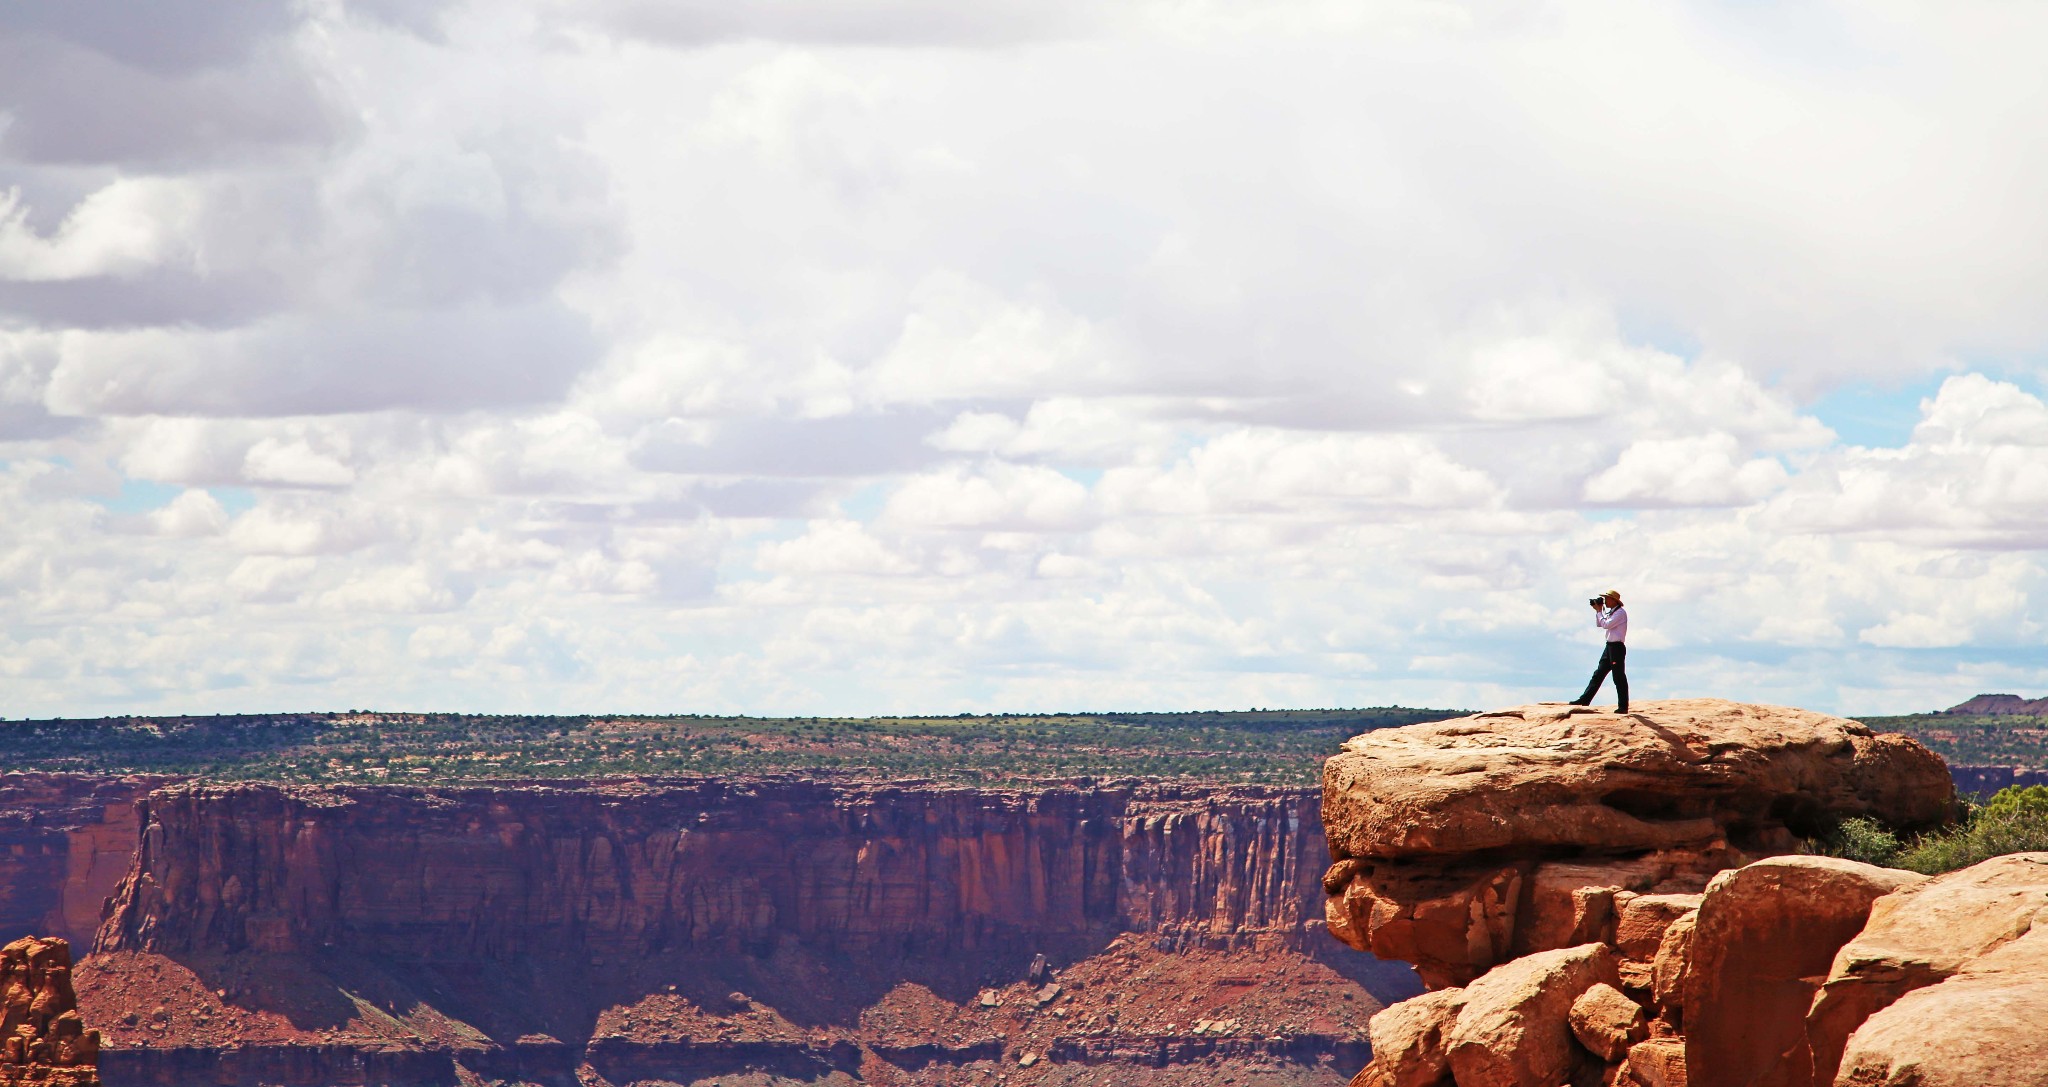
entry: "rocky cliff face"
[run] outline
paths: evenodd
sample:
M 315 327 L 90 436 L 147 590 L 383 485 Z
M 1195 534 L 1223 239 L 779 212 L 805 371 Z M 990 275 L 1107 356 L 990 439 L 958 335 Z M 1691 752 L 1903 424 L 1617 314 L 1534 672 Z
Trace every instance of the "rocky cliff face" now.
M 1306 790 L 1107 783 L 1012 790 L 772 780 L 318 788 L 188 783 L 163 789 L 144 800 L 135 866 L 116 890 L 86 975 L 88 1012 L 112 1018 L 107 1068 L 123 1082 L 446 1081 L 461 1074 L 542 1082 L 690 1081 L 749 1069 L 800 1080 L 835 1075 L 902 1084 L 984 1078 L 999 1064 L 1025 1084 L 1079 1062 L 1142 1069 L 1221 1061 L 1274 1064 L 1306 1083 L 1363 1054 L 1363 1020 L 1405 980 L 1366 961 L 1337 968 L 1317 960 L 1323 856 L 1318 797 Z
M 162 790 L 145 800 L 140 855 L 115 895 L 100 950 L 304 952 L 334 947 L 433 962 L 504 958 L 573 946 L 620 958 L 677 949 L 736 953 L 795 941 L 862 953 L 1040 952 L 1133 930 L 1222 945 L 1261 937 L 1298 942 L 1321 867 L 1315 798 L 1299 791 L 1124 785 L 1015 791 L 775 780 L 425 789 L 192 784 Z
M 1951 765 L 1951 772 L 1959 791 L 1981 801 L 2006 788 L 2014 786 L 2028 787 L 2048 784 L 2048 770 L 2003 766 Z
M 1650 1087 L 1940 1085 L 2048 1084 L 2048 1041 L 2031 1025 L 2048 1013 L 2048 920 L 2048 854 L 2016 854 L 1935 878 L 1832 858 L 1783 854 L 1832 819 L 1863 814 L 1906 829 L 1942 820 L 1954 798 L 1941 761 L 1908 739 L 1873 735 L 1856 723 L 1795 710 L 1699 700 L 1645 704 L 1626 717 L 1549 704 L 1357 738 L 1326 767 L 1326 807 L 1334 865 L 1326 878 L 1332 931 L 1351 944 L 1415 960 L 1434 991 L 1390 1007 L 1369 1025 L 1375 1056 L 1354 1082 L 1359 1087 L 1552 1087 L 1564 1083 Z
M 54 935 L 82 948 L 92 945 L 105 901 L 132 864 L 138 835 L 137 805 L 143 795 L 176 779 L 144 776 L 114 777 L 82 774 L 12 773 L 0 775 L 0 943 L 31 935 Z

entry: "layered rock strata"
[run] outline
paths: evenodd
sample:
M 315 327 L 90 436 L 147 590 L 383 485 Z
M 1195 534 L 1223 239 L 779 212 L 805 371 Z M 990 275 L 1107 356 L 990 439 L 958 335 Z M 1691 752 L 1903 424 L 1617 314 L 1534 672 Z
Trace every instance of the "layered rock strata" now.
M 102 916 L 104 902 L 132 864 L 138 838 L 137 804 L 146 793 L 178 779 L 166 777 L 43 773 L 0 773 L 0 943 L 35 934 L 55 935 L 82 949 L 90 947 Z
M 1073 1064 L 1142 1068 L 1277 1065 L 1312 1083 L 1337 1061 L 1362 1059 L 1374 964 L 1336 970 L 1317 961 L 1323 843 L 1316 795 L 1308 790 L 1099 783 L 1007 790 L 781 779 L 324 788 L 189 783 L 164 789 L 145 800 L 136 865 L 114 896 L 92 961 L 91 1010 L 115 1017 L 108 1073 L 131 1083 L 326 1081 L 440 1082 L 468 1075 L 539 1083 L 685 1081 L 751 1072 L 801 1081 L 840 1075 L 905 1085 L 1007 1074 L 1012 1085 L 1061 1076 Z
M 114 895 L 98 946 L 103 951 L 302 951 L 339 947 L 427 961 L 505 958 L 569 945 L 624 959 L 651 949 L 738 951 L 796 941 L 860 952 L 1049 951 L 1063 942 L 1098 943 L 1119 931 L 1150 931 L 1195 942 L 1300 941 L 1322 867 L 1314 799 L 1298 790 L 1121 784 L 1018 791 L 773 779 L 429 788 L 182 784 L 146 798 L 139 856 Z
M 2004 766 L 1951 765 L 1951 772 L 1959 791 L 1981 801 L 2006 788 L 2014 786 L 2028 787 L 2048 785 L 2048 769 Z
M 1806 1013 L 1838 950 L 1861 931 L 1874 904 L 1921 882 L 1916 876 L 1828 858 L 1782 856 L 1843 817 L 1867 815 L 1904 830 L 1936 825 L 1955 811 L 1954 789 L 1941 761 L 1909 738 L 1877 735 L 1855 722 L 1797 710 L 1706 700 L 1643 703 L 1629 716 L 1547 704 L 1355 737 L 1326 765 L 1324 815 L 1333 863 L 1324 880 L 1330 932 L 1356 948 L 1413 962 L 1434 992 L 1391 1008 L 1372 1023 L 1375 1057 L 1356 1082 L 1404 1087 L 1554 1087 L 1562 1083 L 1812 1084 L 1821 1044 L 1808 1038 Z

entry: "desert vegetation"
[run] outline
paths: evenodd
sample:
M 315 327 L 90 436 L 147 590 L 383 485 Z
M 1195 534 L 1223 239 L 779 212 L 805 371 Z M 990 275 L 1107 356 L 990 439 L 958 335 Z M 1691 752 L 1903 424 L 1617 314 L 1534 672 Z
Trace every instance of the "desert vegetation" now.
M 1955 714 L 1942 712 L 1897 716 L 1864 717 L 1859 719 L 1877 731 L 1902 733 L 1914 737 L 1953 765 L 1990 765 L 2048 768 L 2048 716 Z
M 1877 820 L 1849 818 L 1813 845 L 1817 853 L 1931 875 L 1961 869 L 1994 857 L 2021 852 L 2048 851 L 2048 785 L 2005 788 L 1983 804 L 1970 806 L 1964 818 L 1947 828 L 1903 839 Z
M 1288 710 L 1194 713 L 1022 714 L 868 718 L 672 716 L 535 716 L 373 712 L 0 722 L 0 760 L 13 769 L 192 774 L 216 779 L 309 782 L 428 782 L 445 780 L 573 778 L 636 775 L 820 772 L 992 783 L 1053 778 L 1142 776 L 1226 783 L 1311 784 L 1323 758 L 1344 739 L 1361 731 L 1453 716 L 1458 712 L 1381 706 L 1354 710 Z

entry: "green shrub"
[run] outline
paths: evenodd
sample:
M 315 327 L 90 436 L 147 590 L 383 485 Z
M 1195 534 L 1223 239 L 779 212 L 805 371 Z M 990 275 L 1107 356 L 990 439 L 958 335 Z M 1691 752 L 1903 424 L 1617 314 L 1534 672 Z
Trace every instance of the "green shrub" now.
M 1880 822 L 1860 817 L 1845 820 L 1832 831 L 1808 844 L 1814 853 L 1932 875 L 1968 867 L 1994 857 L 2020 852 L 2048 851 L 2048 786 L 2012 787 L 2001 790 L 1980 807 L 1972 807 L 1962 821 L 1904 842 Z
M 1814 851 L 1821 854 L 1886 867 L 1893 866 L 1902 846 L 1898 838 L 1882 824 L 1872 819 L 1855 817 L 1843 821 L 1832 831 L 1813 843 Z
M 1984 815 L 2004 817 L 2029 812 L 2048 814 L 2048 785 L 2010 786 L 1997 793 L 1984 804 L 1981 810 Z
M 1899 854 L 1894 866 L 1931 875 L 1971 866 L 1993 857 L 2020 852 L 2048 851 L 2048 796 L 2037 802 L 2004 805 L 1994 809 L 1990 804 L 1972 813 L 1971 819 L 1955 828 L 1922 836 Z

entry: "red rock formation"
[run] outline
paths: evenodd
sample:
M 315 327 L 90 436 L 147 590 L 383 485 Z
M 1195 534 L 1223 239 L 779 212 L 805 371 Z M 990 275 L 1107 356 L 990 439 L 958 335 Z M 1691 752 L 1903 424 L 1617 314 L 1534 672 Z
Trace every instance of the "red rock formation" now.
M 1686 1049 L 1690 1073 L 1702 1083 L 1740 1083 L 1763 1087 L 1808 1087 L 1816 1081 L 1805 1029 L 1805 1016 L 1836 952 L 1864 927 L 1873 903 L 1895 890 L 1923 880 L 1916 874 L 1833 858 L 1804 856 L 1768 859 L 1718 876 L 1705 895 L 1691 939 L 1684 995 Z
M 1147 931 L 1220 946 L 1260 937 L 1298 943 L 1322 867 L 1314 798 L 1296 790 L 1123 785 L 1003 791 L 920 785 L 840 785 L 794 780 L 420 788 L 183 784 L 150 796 L 135 870 L 118 889 L 98 946 L 105 951 L 302 951 L 339 946 L 430 961 L 507 957 L 568 941 L 623 957 L 664 949 L 736 951 L 790 940 L 822 942 L 839 951 L 1051 950 L 1062 942 L 1098 943 L 1117 931 Z
M 59 938 L 22 937 L 0 948 L 0 1087 L 98 1087 L 99 1031 L 85 1029 L 78 1013 L 71 978 L 70 944 Z
M 31 934 L 53 934 L 81 947 L 89 947 L 99 925 L 105 900 L 131 866 L 138 834 L 136 804 L 144 794 L 177 779 L 164 777 L 36 773 L 0 773 L 0 943 Z
M 1459 1087 L 1549 1087 L 1570 1081 L 1585 1063 L 1585 1051 L 1575 1040 L 1569 1013 L 1579 998 L 1597 985 L 1615 983 L 1618 979 L 1612 950 L 1598 943 L 1534 953 L 1498 967 L 1464 988 L 1465 1005 L 1445 1033 L 1445 1048 L 1451 1072 Z
M 1435 993 L 1389 1009 L 1372 1027 L 1376 1058 L 1358 1080 L 1362 1087 L 1487 1087 L 1599 1082 L 1643 1085 L 1802 1085 L 1815 1082 L 1803 1018 L 1821 974 L 1881 896 L 1918 880 L 1911 875 L 1820 857 L 1757 858 L 1798 849 L 1799 839 L 1849 815 L 1872 815 L 1896 827 L 1929 826 L 1954 812 L 1954 788 L 1941 761 L 1909 738 L 1875 735 L 1855 722 L 1792 709 L 1694 700 L 1643 704 L 1630 716 L 1550 704 L 1356 736 L 1326 765 L 1324 812 L 1333 864 L 1323 879 L 1330 930 L 1351 946 L 1414 962 Z
M 1463 984 L 1513 956 L 1613 937 L 1617 894 L 1697 893 L 1714 873 L 1760 857 L 1794 851 L 1800 839 L 1845 816 L 1874 814 L 1899 827 L 1932 826 L 1954 810 L 1954 788 L 1941 761 L 1908 737 L 1875 734 L 1858 723 L 1811 712 L 1704 699 L 1643 703 L 1630 716 L 1565 705 L 1533 706 L 1362 734 L 1326 763 L 1324 817 L 1333 864 L 1324 878 L 1330 929 L 1340 940 L 1379 956 L 1413 962 L 1431 987 Z
M 1816 1082 L 1850 1085 L 1907 1083 L 1983 1087 L 2048 1083 L 2048 988 L 2048 853 L 2021 853 L 2001 857 L 1909 885 L 1874 902 L 1867 924 L 1835 956 L 1804 1023 Z

